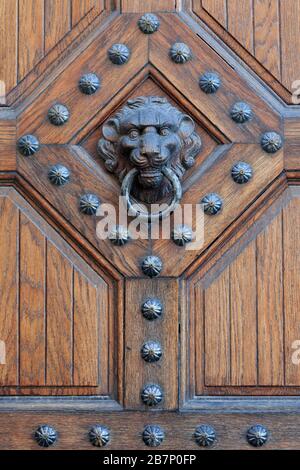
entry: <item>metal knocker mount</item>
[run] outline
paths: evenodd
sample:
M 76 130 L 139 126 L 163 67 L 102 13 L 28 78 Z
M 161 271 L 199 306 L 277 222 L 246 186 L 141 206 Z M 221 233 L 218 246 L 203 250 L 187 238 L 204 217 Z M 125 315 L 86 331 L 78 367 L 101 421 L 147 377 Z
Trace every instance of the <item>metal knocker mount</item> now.
M 138 97 L 128 101 L 124 107 L 104 123 L 102 129 L 103 136 L 98 142 L 98 151 L 105 163 L 107 170 L 117 175 L 121 184 L 121 195 L 125 197 L 130 214 L 149 221 L 160 219 L 169 215 L 175 208 L 182 196 L 181 180 L 186 170 L 192 166 L 201 147 L 201 139 L 195 131 L 195 124 L 192 118 L 174 107 L 163 97 L 150 96 L 148 97 Z M 166 207 L 162 211 L 152 212 L 143 210 L 136 207 L 138 202 L 149 204 L 156 203 L 167 203 Z M 172 193 L 171 203 L 169 201 Z

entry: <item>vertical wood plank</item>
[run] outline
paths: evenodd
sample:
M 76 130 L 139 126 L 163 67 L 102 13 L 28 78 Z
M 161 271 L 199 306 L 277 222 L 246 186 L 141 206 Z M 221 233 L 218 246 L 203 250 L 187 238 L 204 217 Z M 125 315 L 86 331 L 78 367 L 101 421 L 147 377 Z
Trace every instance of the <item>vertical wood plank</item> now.
M 72 27 L 74 27 L 88 12 L 94 8 L 96 8 L 99 14 L 104 9 L 104 5 L 103 0 L 71 0 L 71 7 L 72 23 Z
M 300 288 L 299 290 L 300 280 L 299 270 L 300 262 L 300 202 L 299 198 L 293 198 L 283 210 L 283 236 L 284 258 L 284 304 L 285 326 L 285 385 L 300 385 L 300 365 L 293 362 L 293 354 L 297 348 L 297 344 L 293 343 L 300 340 Z
M 45 384 L 45 240 L 43 235 L 40 231 L 25 215 L 21 214 L 20 221 L 20 385 L 26 386 L 29 385 L 37 386 Z
M 283 342 L 283 300 L 282 277 L 282 217 L 280 213 L 270 224 L 265 230 L 258 235 L 257 240 L 257 307 L 258 329 L 258 385 L 284 385 L 284 365 Z
M 99 358 L 98 329 L 98 325 L 99 315 L 97 301 L 97 290 L 82 274 L 75 270 L 74 273 L 74 373 L 74 385 L 98 385 L 98 362 Z
M 230 266 L 230 293 L 231 315 L 231 385 L 256 385 L 257 381 L 257 336 L 256 299 L 256 257 L 255 242 L 251 242 Z
M 279 29 L 280 31 L 279 22 L 279 11 L 278 0 L 253 0 L 254 10 L 254 34 L 255 56 L 275 77 L 279 79 L 281 78 L 280 67 L 280 48 Z
M 46 376 L 48 385 L 72 385 L 72 344 L 73 340 L 72 336 L 72 274 L 73 270 L 71 265 L 51 242 L 47 242 L 47 327 Z
M 229 268 L 226 268 L 220 276 L 205 290 L 205 384 L 209 386 L 212 385 L 226 385 L 230 384 L 230 315 Z
M 228 31 L 243 45 L 245 49 L 252 53 L 253 53 L 253 9 L 252 0 L 227 0 L 227 7 L 228 15 L 227 19 L 228 25 Z
M 147 384 L 152 383 L 160 385 L 164 393 L 164 401 L 155 409 L 175 409 L 178 405 L 178 284 L 176 279 L 152 279 L 131 279 L 126 281 L 125 324 L 125 402 L 126 408 L 139 409 L 144 408 L 140 396 L 142 388 Z M 164 312 L 161 318 L 151 321 L 145 319 L 141 312 L 141 305 L 145 300 L 154 297 L 162 300 Z M 141 356 L 141 348 L 144 343 L 150 340 L 158 341 L 161 345 L 163 352 L 162 358 L 158 362 L 150 363 L 144 361 Z
M 17 29 L 18 19 L 17 15 L 18 9 L 18 0 L 1 0 L 0 5 L 0 80 L 4 82 L 5 91 L 6 95 L 17 83 L 17 39 L 18 33 Z M 1 95 L 3 86 L 1 83 Z
M 70 0 L 45 0 L 45 52 L 47 52 L 55 46 L 65 35 L 70 29 L 71 18 L 70 17 Z
M 7 197 L 0 197 L 0 340 L 4 345 L 5 353 L 5 357 L 0 366 L 0 386 L 18 385 L 18 260 L 19 214 L 17 209 Z
M 224 27 L 226 28 L 227 26 L 227 13 L 226 0 L 202 0 L 202 7 L 217 21 Z M 193 2 L 193 7 L 194 11 L 195 11 L 199 10 L 199 0 L 198 2 L 197 0 Z
M 19 19 L 18 42 L 18 80 L 20 80 L 40 61 L 44 54 L 44 0 L 19 0 Z
M 139 0 L 121 0 L 121 11 L 124 13 L 130 12 L 141 13 L 159 11 L 174 11 L 176 7 L 176 0 L 147 0 L 147 2 L 142 2 Z
M 300 57 L 299 53 L 300 47 L 300 24 L 299 20 L 300 14 L 300 0 L 285 0 L 280 2 L 281 35 L 281 51 L 282 73 L 282 83 L 291 91 L 293 81 L 299 80 L 300 64 Z

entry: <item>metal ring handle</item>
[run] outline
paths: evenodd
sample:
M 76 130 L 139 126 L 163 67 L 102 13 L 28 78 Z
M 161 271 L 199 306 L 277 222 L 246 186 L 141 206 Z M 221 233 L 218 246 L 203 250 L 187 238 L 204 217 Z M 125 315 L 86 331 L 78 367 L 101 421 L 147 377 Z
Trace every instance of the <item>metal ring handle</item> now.
M 151 213 L 140 210 L 134 208 L 132 203 L 130 199 L 130 194 L 132 186 L 134 179 L 140 171 L 135 168 L 131 169 L 125 177 L 122 183 L 121 190 L 121 195 L 125 197 L 128 210 L 129 210 L 134 217 L 138 217 L 142 220 L 146 220 L 149 222 L 167 217 L 170 213 L 174 211 L 180 200 L 182 196 L 182 190 L 181 185 L 179 179 L 175 173 L 170 168 L 164 167 L 162 170 L 163 175 L 169 180 L 172 185 L 173 191 L 173 197 L 171 202 L 166 209 L 158 212 Z

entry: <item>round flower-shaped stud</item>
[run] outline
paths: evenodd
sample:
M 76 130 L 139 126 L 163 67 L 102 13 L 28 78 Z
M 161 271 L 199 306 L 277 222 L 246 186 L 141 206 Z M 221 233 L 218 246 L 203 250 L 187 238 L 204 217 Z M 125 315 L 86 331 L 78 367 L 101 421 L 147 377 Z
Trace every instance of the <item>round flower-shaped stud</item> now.
M 55 185 L 59 186 L 63 185 L 69 181 L 70 173 L 69 169 L 64 166 L 60 164 L 57 164 L 50 168 L 48 175 L 50 182 Z
M 203 205 L 203 209 L 206 214 L 210 215 L 214 215 L 218 213 L 221 210 L 222 206 L 222 201 L 220 197 L 215 193 L 210 193 L 203 197 L 202 201 L 201 202 Z
M 151 34 L 158 30 L 160 24 L 159 20 L 157 16 L 151 13 L 145 13 L 138 21 L 138 25 L 141 31 L 146 34 Z
M 33 135 L 28 134 L 23 136 L 18 140 L 17 147 L 19 152 L 24 156 L 30 156 L 34 154 L 39 150 L 40 146 L 38 139 Z
M 272 131 L 268 132 L 267 132 L 262 136 L 261 141 L 261 145 L 264 151 L 268 153 L 274 153 L 278 151 L 282 146 L 282 140 L 281 136 L 277 133 Z
M 159 361 L 162 355 L 162 349 L 160 343 L 159 343 L 155 341 L 148 341 L 142 346 L 141 353 L 142 358 L 147 362 L 151 363 Z
M 250 427 L 247 432 L 247 439 L 248 443 L 255 447 L 260 447 L 266 443 L 268 439 L 268 430 L 263 426 L 259 424 L 256 425 L 251 427 Z
M 155 406 L 161 403 L 163 399 L 163 393 L 161 387 L 155 384 L 151 384 L 144 387 L 141 393 L 141 398 L 143 403 L 148 406 Z
M 124 44 L 116 44 L 112 45 L 108 52 L 109 59 L 110 59 L 113 64 L 120 65 L 127 63 L 130 57 L 130 51 L 128 47 Z
M 98 447 L 103 447 L 107 445 L 109 443 L 110 439 L 110 431 L 107 427 L 100 425 L 95 425 L 90 429 L 89 434 L 89 439 L 92 445 Z
M 99 89 L 100 85 L 100 80 L 99 78 L 96 74 L 92 73 L 87 73 L 80 78 L 79 83 L 79 87 L 81 92 L 88 95 L 92 95 L 93 94 Z
M 189 47 L 186 44 L 182 43 L 175 43 L 171 46 L 170 51 L 170 56 L 172 60 L 176 63 L 181 64 L 186 62 L 191 59 L 191 51 Z
M 239 184 L 243 184 L 248 182 L 252 177 L 253 171 L 252 173 L 252 168 L 248 163 L 244 162 L 238 162 L 232 167 L 231 172 L 231 174 L 234 181 Z
M 141 309 L 141 311 L 144 317 L 148 320 L 154 320 L 161 317 L 163 309 L 161 302 L 157 299 L 155 298 L 150 298 L 152 299 L 148 299 L 142 304 Z
M 80 211 L 85 214 L 90 215 L 95 215 L 100 204 L 100 200 L 99 199 L 96 195 L 92 194 L 85 194 L 80 198 L 79 205 Z
M 156 425 L 146 425 L 144 429 L 142 436 L 142 438 L 145 444 L 150 447 L 156 447 L 160 445 L 163 441 L 165 436 L 163 429 L 160 426 Z
M 216 434 L 214 429 L 213 427 L 209 425 L 204 424 L 196 427 L 194 435 L 195 440 L 198 445 L 202 447 L 206 447 L 211 446 L 214 442 L 216 438 Z
M 54 444 L 57 439 L 57 433 L 55 429 L 51 426 L 47 425 L 42 425 L 37 428 L 34 435 L 35 439 L 40 446 L 43 447 L 48 447 Z
M 130 238 L 128 230 L 123 226 L 121 225 L 117 225 L 112 228 L 112 229 L 109 235 L 109 238 L 112 243 L 117 246 L 122 246 L 126 244 Z
M 179 246 L 183 246 L 191 241 L 193 237 L 193 234 L 191 228 L 185 225 L 177 225 L 172 232 L 171 236 L 174 243 Z
M 215 93 L 219 88 L 221 84 L 220 76 L 216 73 L 207 71 L 202 75 L 201 76 L 199 80 L 199 85 L 201 90 L 206 93 L 209 94 Z
M 56 126 L 60 126 L 64 124 L 68 121 L 69 117 L 69 111 L 68 109 L 65 105 L 58 103 L 54 105 L 48 110 L 48 118 L 51 123 L 52 124 Z
M 252 112 L 251 108 L 247 103 L 243 102 L 236 102 L 232 107 L 230 113 L 231 117 L 236 123 L 240 123 L 240 124 L 250 120 L 252 116 Z
M 142 262 L 142 270 L 144 274 L 150 277 L 155 277 L 159 275 L 162 269 L 162 262 L 160 258 L 156 256 L 151 255 L 144 258 Z

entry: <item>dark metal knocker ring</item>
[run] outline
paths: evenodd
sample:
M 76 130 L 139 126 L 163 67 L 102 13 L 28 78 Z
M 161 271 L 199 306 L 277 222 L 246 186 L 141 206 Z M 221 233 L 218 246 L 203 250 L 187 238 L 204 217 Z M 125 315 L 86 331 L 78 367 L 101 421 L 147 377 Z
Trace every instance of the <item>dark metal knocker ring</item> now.
M 162 171 L 163 175 L 169 180 L 172 185 L 173 193 L 173 197 L 171 203 L 164 210 L 157 212 L 147 212 L 137 209 L 132 203 L 130 198 L 130 194 L 133 182 L 139 171 L 138 169 L 134 168 L 129 171 L 125 177 L 122 183 L 121 191 L 121 195 L 126 198 L 126 202 L 128 211 L 130 211 L 130 215 L 134 217 L 139 217 L 139 219 L 149 222 L 162 219 L 166 217 L 175 210 L 182 196 L 182 191 L 181 184 L 178 178 L 173 170 L 163 166 Z

